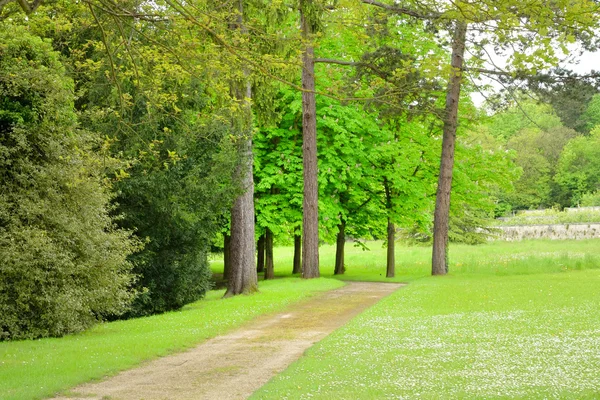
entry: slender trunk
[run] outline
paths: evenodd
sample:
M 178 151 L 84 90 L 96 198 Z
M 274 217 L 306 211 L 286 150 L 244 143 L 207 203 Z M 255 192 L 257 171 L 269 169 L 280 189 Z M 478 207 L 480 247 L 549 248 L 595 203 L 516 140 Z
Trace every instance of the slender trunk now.
M 395 226 L 388 216 L 387 235 L 387 262 L 386 277 L 391 278 L 395 276 Z
M 259 273 L 264 272 L 265 264 L 265 234 L 263 234 L 259 237 L 257 245 L 257 272 Z
M 256 243 L 255 236 L 254 193 L 252 139 L 252 112 L 249 100 L 252 98 L 251 83 L 247 78 L 249 74 L 247 70 L 243 70 L 246 81 L 241 84 L 233 84 L 232 89 L 234 96 L 242 104 L 242 113 L 233 124 L 239 130 L 240 142 L 239 152 L 241 160 L 237 168 L 236 173 L 244 192 L 235 200 L 231 214 L 231 248 L 230 257 L 231 265 L 227 289 L 225 297 L 258 291 L 255 258 Z M 239 4 L 238 30 L 246 31 L 242 21 L 243 11 L 243 5 L 241 0 Z
M 292 273 L 294 274 L 298 274 L 302 272 L 301 258 L 302 244 L 302 236 L 300 235 L 294 235 L 294 252 L 293 265 L 293 269 Z
M 334 274 L 337 275 L 344 274 L 345 270 L 344 260 L 345 242 L 345 232 L 346 222 L 344 218 L 341 218 L 340 223 L 338 226 L 338 230 L 336 242 L 336 258 L 335 263 Z
M 231 268 L 230 255 L 230 247 L 231 239 L 230 235 L 226 234 L 224 234 L 223 250 L 224 254 L 224 261 L 223 280 L 227 281 L 229 278 Z
M 273 247 L 273 235 L 270 229 L 266 227 L 265 240 L 265 248 L 266 252 L 265 263 L 265 268 L 264 279 L 266 280 L 274 278 L 274 270 Z
M 302 35 L 305 42 L 305 47 L 303 55 L 302 83 L 303 91 L 302 95 L 303 117 L 303 179 L 304 183 L 303 204 L 303 237 L 302 260 L 302 278 L 315 278 L 320 276 L 319 266 L 318 207 L 317 153 L 316 112 L 314 62 L 314 48 L 311 43 L 312 37 L 312 27 L 303 12 L 301 16 Z
M 451 59 L 452 73 L 449 79 L 446 101 L 442 146 L 442 151 L 434 217 L 433 247 L 432 258 L 432 275 L 445 275 L 448 271 L 448 241 L 450 198 L 452 182 L 457 124 L 458 109 L 461 86 L 464 55 L 467 26 L 464 22 L 457 22 L 453 38 L 452 61 Z

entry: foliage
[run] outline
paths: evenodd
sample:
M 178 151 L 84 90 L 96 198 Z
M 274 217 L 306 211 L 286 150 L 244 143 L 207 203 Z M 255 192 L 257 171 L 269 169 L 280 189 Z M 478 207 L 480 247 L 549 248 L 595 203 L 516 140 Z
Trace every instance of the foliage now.
M 54 38 L 54 44 L 61 52 L 74 76 L 77 94 L 76 106 L 82 123 L 106 140 L 109 154 L 127 160 L 128 166 L 118 171 L 115 186 L 115 212 L 123 215 L 118 224 L 133 231 L 138 238 L 146 243 L 145 248 L 131 257 L 138 278 L 134 284 L 138 294 L 128 316 L 155 313 L 176 309 L 203 296 L 210 287 L 207 251 L 219 227 L 222 214 L 228 210 L 238 190 L 232 176 L 237 160 L 235 144 L 230 134 L 235 105 L 229 102 L 228 94 L 221 96 L 215 93 L 221 83 L 212 83 L 210 73 L 203 69 L 198 57 L 213 57 L 211 52 L 190 51 L 185 58 L 182 53 L 164 50 L 180 47 L 182 52 L 193 45 L 187 40 L 175 42 L 174 36 L 185 34 L 163 23 L 120 19 L 93 7 L 59 2 L 39 13 L 30 22 L 31 28 Z
M 580 205 L 580 206 L 585 207 L 596 206 L 600 206 L 600 190 L 596 190 L 595 192 L 591 192 L 585 193 L 581 196 Z
M 513 154 L 505 152 L 497 140 L 484 132 L 473 130 L 468 130 L 457 144 L 450 213 L 450 223 L 449 240 L 457 243 L 477 244 L 485 242 L 493 231 L 490 227 L 501 194 L 513 191 L 513 184 L 520 172 L 513 161 Z
M 52 340 L 24 341 L 0 344 L 0 392 L 3 400 L 39 399 L 53 396 L 58 391 L 65 390 L 87 381 L 104 377 L 135 366 L 145 361 L 175 352 L 182 351 L 208 339 L 225 333 L 260 315 L 274 313 L 323 291 L 334 289 L 343 285 L 340 281 L 325 279 L 301 280 L 296 277 L 260 283 L 260 292 L 252 296 L 240 296 L 221 300 L 224 291 L 211 291 L 206 299 L 186 306 L 181 311 L 143 318 L 106 323 L 95 327 L 84 333 Z
M 567 198 L 571 198 L 571 205 L 576 206 L 584 194 L 596 191 L 600 188 L 600 127 L 596 127 L 588 137 L 579 137 L 572 140 L 566 145 L 558 163 L 557 172 L 555 179 Z
M 600 125 L 600 94 L 595 94 L 591 99 L 581 117 L 585 124 L 586 129 L 588 132 L 592 130 L 597 126 Z
M 552 224 L 588 223 L 593 222 L 600 222 L 600 211 L 594 210 L 587 210 L 583 209 L 574 211 L 561 211 L 554 209 L 548 209 L 544 210 L 531 211 L 524 213 L 519 213 L 511 217 L 500 218 L 495 221 L 495 225 L 502 226 L 525 225 Z
M 118 229 L 109 215 L 111 198 L 104 176 L 113 162 L 101 149 L 101 143 L 87 131 L 80 129 L 73 107 L 73 82 L 67 77 L 58 57 L 49 44 L 30 34 L 26 29 L 4 22 L 0 27 L 0 220 L 0 340 L 62 335 L 83 330 L 107 315 L 119 315 L 127 309 L 132 298 L 129 287 L 133 281 L 132 264 L 125 258 L 138 248 L 129 231 Z
M 515 191 L 511 193 L 504 193 L 500 194 L 501 202 L 509 209 L 531 209 L 556 206 L 565 206 L 571 203 L 570 195 L 561 190 L 554 178 L 557 172 L 559 158 L 568 142 L 579 135 L 576 131 L 563 126 L 552 109 L 546 104 L 538 104 L 524 101 L 517 106 L 495 115 L 488 122 L 483 129 L 489 131 L 491 135 L 498 137 L 515 156 L 515 164 L 522 169 L 522 173 L 519 178 L 514 180 Z
M 554 110 L 564 126 L 581 133 L 587 133 L 592 127 L 587 120 L 591 115 L 585 115 L 591 100 L 598 92 L 600 85 L 598 78 L 592 77 L 582 77 L 568 70 L 558 68 L 551 71 L 559 78 L 557 79 L 551 75 L 542 74 L 539 76 L 528 80 L 530 90 L 538 96 L 542 101 L 550 104 Z
M 550 105 L 546 104 L 541 104 L 531 101 L 525 101 L 519 98 L 516 103 L 502 112 L 496 113 L 487 124 L 488 125 L 490 134 L 506 142 L 525 129 L 535 129 L 545 131 L 562 126 L 562 123 Z

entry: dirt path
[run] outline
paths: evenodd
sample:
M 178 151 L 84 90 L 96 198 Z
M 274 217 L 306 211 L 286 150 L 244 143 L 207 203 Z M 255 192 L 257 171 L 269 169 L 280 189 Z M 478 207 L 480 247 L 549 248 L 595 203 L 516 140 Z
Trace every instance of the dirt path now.
M 226 335 L 213 338 L 188 351 L 158 359 L 131 370 L 125 371 L 102 382 L 86 384 L 73 389 L 67 397 L 58 397 L 54 399 L 91 400 L 153 400 L 244 399 L 302 355 L 304 351 L 352 318 L 394 291 L 402 285 L 398 284 L 384 283 L 349 282 L 345 287 L 322 294 L 291 307 L 285 312 L 261 317 Z

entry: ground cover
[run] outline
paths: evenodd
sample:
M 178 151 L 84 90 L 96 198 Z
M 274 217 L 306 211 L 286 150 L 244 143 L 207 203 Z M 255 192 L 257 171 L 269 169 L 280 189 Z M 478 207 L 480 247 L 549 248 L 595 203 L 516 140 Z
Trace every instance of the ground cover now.
M 437 277 L 419 279 L 374 306 L 309 350 L 306 355 L 254 394 L 253 399 L 296 399 L 468 398 L 596 398 L 600 392 L 600 291 L 600 270 L 535 274 L 498 275 L 494 272 Z
M 259 315 L 278 311 L 293 303 L 319 292 L 342 286 L 342 282 L 329 279 L 304 281 L 297 278 L 292 278 L 260 283 L 260 295 L 242 296 L 219 300 L 225 291 L 213 291 L 205 299 L 189 305 L 178 311 L 150 317 L 101 324 L 81 334 L 67 336 L 62 338 L 0 343 L 0 398 L 4 400 L 37 399 L 49 396 L 60 390 L 72 387 L 80 383 L 99 378 L 136 365 L 144 361 L 188 348 L 204 340 L 226 332 Z
M 591 302 L 570 289 L 579 290 L 579 280 L 570 277 L 590 277 L 588 284 L 598 285 L 596 271 L 590 269 L 600 267 L 600 240 L 554 241 L 494 242 L 478 246 L 450 245 L 450 264 L 451 276 L 437 280 L 430 278 L 430 248 L 397 246 L 397 277 L 392 280 L 412 282 L 405 290 L 409 293 L 398 303 L 387 301 L 377 307 L 382 315 L 397 318 L 416 318 L 425 327 L 429 325 L 465 333 L 475 321 L 515 320 L 515 327 L 554 321 L 557 326 L 564 325 L 577 335 L 591 337 L 597 333 L 571 328 L 569 324 L 579 318 L 584 325 L 592 322 L 585 306 Z M 274 312 L 314 292 L 340 286 L 341 282 L 333 280 L 304 281 L 294 278 L 261 282 L 261 294 L 257 296 L 243 296 L 220 301 L 223 291 L 212 292 L 207 299 L 188 306 L 181 311 L 147 318 L 103 324 L 82 334 L 59 339 L 0 343 L 0 391 L 2 399 L 35 399 L 50 395 L 56 391 L 134 366 L 140 362 L 192 346 L 205 339 L 222 333 L 263 313 Z M 347 244 L 347 272 L 340 279 L 354 280 L 390 281 L 384 277 L 385 251 L 380 242 L 368 243 L 369 252 Z M 538 305 L 549 288 L 541 284 L 554 275 L 558 278 L 554 297 L 572 298 L 585 308 L 559 309 L 548 303 L 548 309 L 541 309 L 539 319 L 522 319 L 533 314 L 516 306 L 531 301 Z M 435 320 L 437 309 L 444 306 L 444 301 L 438 304 L 427 298 L 447 297 L 466 292 L 467 298 L 456 298 L 456 310 L 446 313 L 454 324 L 448 327 Z M 279 246 L 275 249 L 276 273 L 278 278 L 289 277 L 292 267 L 292 248 Z M 335 253 L 334 246 L 321 246 L 321 268 L 323 276 L 332 276 Z M 525 290 L 540 290 L 538 299 L 511 292 L 512 286 Z M 425 313 L 421 316 L 394 314 L 415 305 Z M 463 342 L 463 347 L 473 346 L 472 352 L 484 351 L 480 342 Z M 390 334 L 401 338 L 411 330 L 394 331 L 396 324 L 392 321 Z M 480 310 L 460 310 L 459 304 L 471 304 L 484 307 Z M 502 315 L 486 314 L 490 304 L 497 304 Z M 512 325 L 498 325 L 495 332 L 502 336 Z M 420 331 L 404 338 L 416 341 L 421 339 Z M 523 338 L 515 337 L 530 347 L 533 336 Z M 554 350 L 559 354 L 565 343 L 562 337 Z M 213 264 L 214 271 L 221 272 L 222 266 L 217 259 Z M 368 379 L 362 385 L 371 385 L 377 378 L 364 375 Z M 416 354 L 413 360 L 425 362 L 426 356 Z M 381 339 L 376 335 L 369 339 L 359 337 L 357 341 Z M 576 342 L 572 347 L 577 351 L 582 349 Z M 428 311 L 423 308 L 430 303 L 432 308 Z M 408 365 L 412 355 L 405 355 Z M 594 342 L 588 347 L 594 352 Z M 563 316 L 565 310 L 572 314 Z M 384 356 L 382 363 L 389 362 Z
M 600 239 L 588 240 L 533 240 L 518 242 L 495 241 L 480 245 L 472 245 L 450 244 L 450 270 L 452 274 L 514 275 L 600 268 Z M 367 242 L 368 252 L 350 242 L 346 244 L 346 273 L 335 277 L 344 280 L 402 282 L 408 282 L 431 275 L 431 246 L 405 246 L 396 244 L 396 278 L 385 278 L 386 250 L 381 241 Z M 275 275 L 279 277 L 290 276 L 293 262 L 293 248 L 284 246 L 274 248 Z M 333 277 L 335 257 L 335 245 L 322 245 L 320 249 L 321 276 Z M 213 272 L 222 273 L 222 261 L 217 257 L 212 264 Z

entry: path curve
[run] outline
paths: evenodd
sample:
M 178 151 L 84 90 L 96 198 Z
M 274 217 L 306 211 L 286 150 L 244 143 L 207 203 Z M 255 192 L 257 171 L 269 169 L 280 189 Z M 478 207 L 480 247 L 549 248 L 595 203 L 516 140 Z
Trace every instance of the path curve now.
M 72 389 L 67 396 L 59 396 L 54 400 L 100 400 L 104 399 L 119 400 L 152 400 L 245 399 L 298 358 L 310 347 L 363 311 L 403 285 L 390 283 L 362 282 L 347 282 L 346 286 L 316 296 L 291 306 L 284 312 L 262 316 L 225 335 L 216 337 L 202 343 L 190 350 L 154 360 L 133 369 L 122 372 L 101 382 L 85 384 Z

